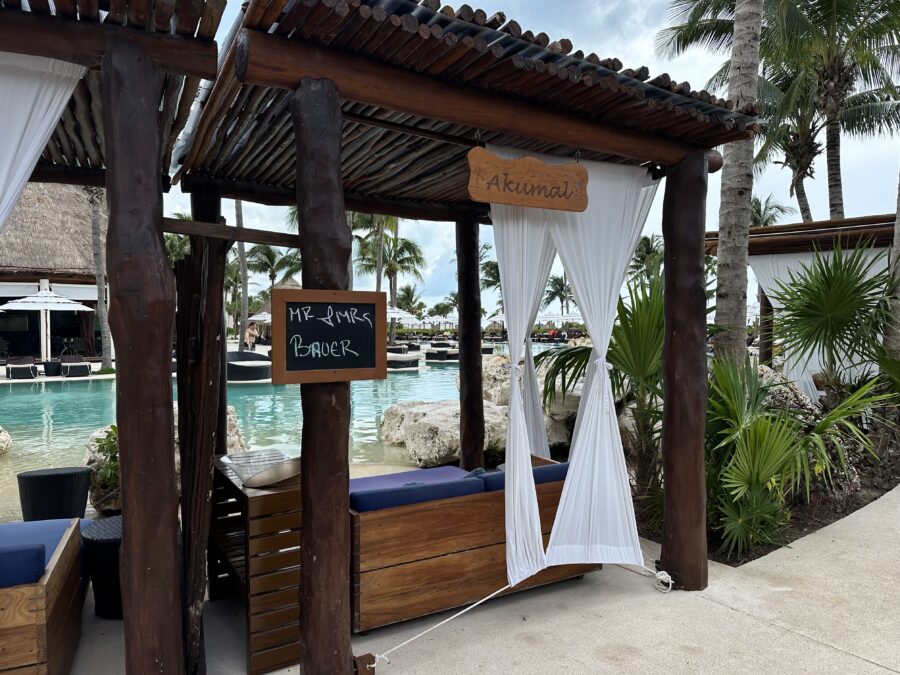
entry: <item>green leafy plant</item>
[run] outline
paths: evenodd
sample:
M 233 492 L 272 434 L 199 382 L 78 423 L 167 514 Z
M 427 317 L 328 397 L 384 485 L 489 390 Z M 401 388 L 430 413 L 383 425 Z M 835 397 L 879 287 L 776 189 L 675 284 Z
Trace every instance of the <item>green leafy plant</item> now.
M 876 254 L 867 247 L 843 250 L 838 245 L 829 257 L 817 251 L 810 265 L 803 265 L 799 273 L 790 272 L 787 280 L 778 283 L 772 298 L 782 307 L 776 312 L 776 331 L 784 340 L 784 349 L 808 359 L 817 354 L 824 368 L 826 379 L 830 386 L 838 388 L 846 378 L 845 373 L 850 366 L 873 362 L 878 359 L 879 339 L 889 318 L 889 299 L 898 286 L 884 263 L 885 253 Z
M 111 425 L 106 434 L 99 438 L 96 443 L 96 448 L 98 453 L 104 460 L 98 474 L 101 483 L 108 487 L 115 487 L 119 485 L 120 481 L 119 447 L 117 425 Z

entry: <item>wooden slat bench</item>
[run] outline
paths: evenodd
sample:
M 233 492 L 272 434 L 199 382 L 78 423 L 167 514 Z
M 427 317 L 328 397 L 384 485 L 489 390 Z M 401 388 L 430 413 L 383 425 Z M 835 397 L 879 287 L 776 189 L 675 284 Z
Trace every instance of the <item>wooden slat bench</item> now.
M 506 585 L 504 492 L 500 490 L 360 513 L 350 510 L 352 541 L 351 586 L 352 630 L 360 632 L 472 603 Z M 209 551 L 210 598 L 214 600 L 236 589 L 245 600 L 247 624 L 247 672 L 256 675 L 299 663 L 299 597 L 300 495 L 299 480 L 271 489 L 246 489 L 228 466 L 217 460 L 213 499 L 213 521 Z M 549 535 L 561 493 L 563 481 L 536 485 L 545 543 Z M 574 565 L 548 568 L 507 592 L 513 592 L 582 575 L 598 565 Z M 534 457 L 535 465 L 548 462 Z

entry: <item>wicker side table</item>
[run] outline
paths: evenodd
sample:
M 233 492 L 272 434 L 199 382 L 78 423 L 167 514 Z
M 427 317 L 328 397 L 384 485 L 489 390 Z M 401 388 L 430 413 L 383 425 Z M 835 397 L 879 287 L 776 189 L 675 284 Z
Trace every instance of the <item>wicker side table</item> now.
M 87 467 L 65 467 L 61 468 L 34 470 L 17 474 L 21 509 L 24 521 L 70 518 L 84 518 L 90 484 L 91 469 Z
M 122 536 L 122 516 L 115 516 L 95 521 L 82 530 L 83 550 L 90 576 L 95 600 L 95 615 L 104 619 L 119 620 L 123 619 L 121 590 L 119 572 L 119 554 Z

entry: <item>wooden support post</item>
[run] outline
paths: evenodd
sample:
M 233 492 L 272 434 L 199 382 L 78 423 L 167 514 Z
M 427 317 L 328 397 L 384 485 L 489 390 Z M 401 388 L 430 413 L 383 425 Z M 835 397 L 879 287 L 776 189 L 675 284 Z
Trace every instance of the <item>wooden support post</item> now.
M 192 236 L 190 254 L 176 264 L 177 298 L 178 307 L 176 341 L 179 411 L 179 431 L 181 462 L 181 489 L 184 579 L 185 670 L 189 675 L 206 673 L 202 613 L 207 581 L 207 549 L 210 529 L 213 459 L 226 436 L 222 327 L 225 266 L 230 241 Z M 206 203 L 192 196 L 192 210 L 206 210 L 204 216 L 213 216 L 219 202 L 213 194 Z
M 158 118 L 160 75 L 153 61 L 135 40 L 111 40 L 102 62 L 103 96 L 103 123 L 106 151 L 108 212 L 107 263 L 110 292 L 109 324 L 117 347 L 117 419 L 119 439 L 123 526 L 121 566 L 126 661 L 128 673 L 183 673 L 182 608 L 179 579 L 178 502 L 175 480 L 171 363 L 175 294 L 173 278 L 163 243 Z
M 456 222 L 457 270 L 458 285 L 460 402 L 460 466 L 468 471 L 484 465 L 483 451 L 485 435 L 482 379 L 480 266 L 479 261 L 479 226 L 476 218 L 465 218 Z
M 303 422 L 301 456 L 301 497 L 302 527 L 300 574 L 300 653 L 302 672 L 310 674 L 327 673 L 336 675 L 353 673 L 354 665 L 350 639 L 350 527 L 348 490 L 349 472 L 350 384 L 340 383 L 301 384 Z M 297 203 L 300 226 L 300 244 L 303 257 L 302 282 L 305 289 L 347 290 L 349 285 L 348 264 L 351 252 L 351 233 L 345 217 L 341 171 L 342 118 L 340 96 L 333 81 L 304 79 L 292 96 L 291 107 L 296 143 L 297 181 Z
M 660 566 L 672 576 L 677 587 L 687 590 L 701 590 L 707 586 L 707 551 L 705 461 L 705 425 L 707 401 L 706 309 L 704 258 L 704 240 L 707 186 L 707 159 L 704 151 L 694 151 L 678 164 L 668 169 L 663 208 L 663 232 L 665 247 L 665 334 L 663 352 L 663 374 L 664 406 L 662 433 L 662 447 L 664 482 L 664 522 Z
M 760 310 L 759 315 L 759 363 L 771 367 L 773 356 L 774 316 L 773 307 L 767 295 L 761 286 L 759 286 L 758 293 Z

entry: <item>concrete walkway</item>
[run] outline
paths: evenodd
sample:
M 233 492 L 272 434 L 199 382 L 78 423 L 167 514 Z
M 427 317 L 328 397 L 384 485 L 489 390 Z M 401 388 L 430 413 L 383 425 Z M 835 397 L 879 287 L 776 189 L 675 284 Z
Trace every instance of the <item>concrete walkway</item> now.
M 738 569 L 710 563 L 710 588 L 700 593 L 675 592 L 664 595 L 653 589 L 653 579 L 615 565 L 578 580 L 491 601 L 390 656 L 392 664 L 379 664 L 379 674 L 560 673 L 900 673 L 900 494 L 900 487 L 846 518 Z M 243 674 L 243 607 L 234 600 L 207 605 L 206 622 L 208 672 L 217 675 Z M 121 624 L 96 620 L 86 606 L 84 633 L 73 673 L 77 675 L 120 672 L 111 667 L 123 662 Z M 443 614 L 354 637 L 354 653 L 383 652 L 449 615 Z M 645 541 L 647 559 L 657 557 L 656 546 Z M 298 673 L 297 667 L 279 672 Z

